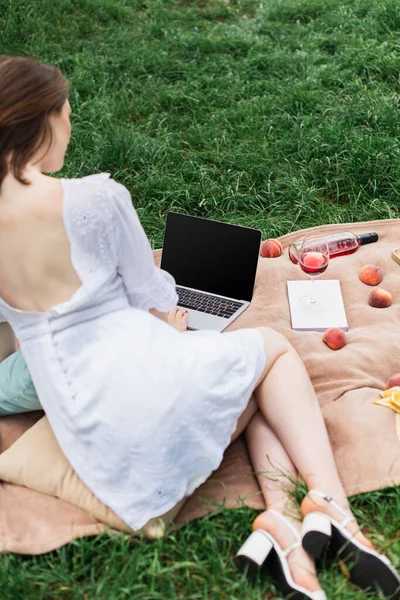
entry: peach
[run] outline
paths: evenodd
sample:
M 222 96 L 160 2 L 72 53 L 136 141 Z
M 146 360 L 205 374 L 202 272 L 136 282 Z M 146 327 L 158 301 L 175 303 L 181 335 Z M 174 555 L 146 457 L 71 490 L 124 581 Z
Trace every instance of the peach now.
M 260 250 L 260 255 L 265 258 L 273 258 L 281 256 L 283 251 L 283 248 L 279 240 L 275 239 L 269 239 L 263 242 L 262 242 Z
M 382 288 L 373 288 L 370 293 L 368 298 L 368 302 L 370 306 L 378 308 L 382 308 L 389 307 L 392 303 L 392 295 L 388 292 Z
M 387 383 L 386 388 L 387 389 L 391 389 L 389 388 L 400 386 L 400 373 L 398 373 L 392 376 L 391 376 Z
M 383 275 L 381 269 L 375 265 L 371 264 L 367 264 L 360 269 L 359 276 L 360 280 L 365 284 L 373 286 L 379 284 L 382 280 Z
M 346 345 L 346 338 L 345 334 L 343 330 L 339 328 L 331 328 L 324 331 L 323 342 L 327 344 L 330 349 L 336 350 L 340 349 Z

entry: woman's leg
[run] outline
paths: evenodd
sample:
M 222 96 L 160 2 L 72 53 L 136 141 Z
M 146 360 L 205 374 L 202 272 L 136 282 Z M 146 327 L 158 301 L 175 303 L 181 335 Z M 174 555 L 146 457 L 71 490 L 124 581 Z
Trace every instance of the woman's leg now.
M 252 418 L 245 431 L 245 435 L 253 468 L 256 473 L 267 508 L 276 510 L 284 515 L 301 536 L 301 516 L 293 497 L 298 475 L 293 463 L 279 440 L 267 424 L 259 410 Z M 299 585 L 311 591 L 321 589 L 316 574 L 314 562 L 301 546 L 289 553 L 288 562 L 294 581 Z M 257 516 L 253 524 L 253 529 L 263 529 L 267 531 L 276 539 L 283 549 L 289 548 L 296 540 L 294 535 L 289 527 L 285 527 L 277 516 L 267 510 Z
M 345 508 L 348 508 L 348 501 L 337 470 L 322 414 L 312 385 L 304 365 L 300 358 L 287 339 L 272 329 L 262 328 L 260 332 L 264 341 L 267 364 L 255 390 L 254 395 L 261 413 L 309 488 L 326 492 Z M 360 542 L 371 545 L 359 531 L 356 535 Z M 354 522 L 347 527 L 352 533 L 357 531 L 358 527 Z M 332 516 L 337 517 L 336 511 L 328 506 L 327 510 L 332 511 Z M 328 504 L 321 500 L 321 504 Z
M 348 508 L 348 501 L 337 470 L 322 414 L 312 384 L 302 361 L 286 338 L 272 329 L 262 328 L 260 332 L 263 337 L 266 357 L 266 365 L 249 403 L 240 419 L 232 441 L 246 428 L 246 438 L 253 467 L 257 474 L 267 508 L 274 508 L 289 517 L 293 512 L 290 500 L 293 483 L 298 471 L 305 481 L 309 489 L 321 490 L 333 496 L 344 508 Z M 311 590 L 318 589 L 313 562 L 303 549 L 299 548 L 289 555 L 288 560 L 295 582 Z M 273 514 L 264 511 L 255 519 L 253 527 L 268 530 L 284 549 L 293 543 L 290 533 Z M 350 523 L 348 528 L 363 543 L 371 545 L 359 531 L 356 523 Z M 337 518 L 335 511 L 321 499 L 325 512 L 331 512 L 332 517 Z M 307 506 L 311 501 L 308 497 L 301 506 L 307 512 L 315 507 Z M 300 522 L 295 519 L 291 522 L 300 530 Z M 276 475 L 279 468 L 283 474 Z

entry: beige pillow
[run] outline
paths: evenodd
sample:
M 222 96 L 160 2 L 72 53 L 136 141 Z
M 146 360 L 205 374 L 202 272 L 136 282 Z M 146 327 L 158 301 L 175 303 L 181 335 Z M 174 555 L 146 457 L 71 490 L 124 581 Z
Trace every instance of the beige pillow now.
M 50 427 L 47 417 L 43 417 L 20 437 L 13 445 L 0 455 L 0 480 L 26 487 L 42 493 L 60 498 L 86 510 L 95 519 L 115 529 L 135 533 L 142 533 L 150 537 L 160 537 L 164 534 L 166 525 L 171 523 L 183 504 L 182 502 L 160 518 L 152 519 L 138 532 L 133 532 L 110 508 L 105 505 L 91 492 L 77 475 L 65 457 Z

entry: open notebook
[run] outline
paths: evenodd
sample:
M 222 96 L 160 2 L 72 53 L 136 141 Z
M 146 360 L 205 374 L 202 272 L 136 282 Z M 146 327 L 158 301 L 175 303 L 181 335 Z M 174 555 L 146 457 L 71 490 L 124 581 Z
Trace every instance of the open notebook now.
M 339 280 L 321 280 L 312 282 L 311 280 L 303 280 L 299 281 L 287 281 L 289 302 L 291 317 L 292 329 L 303 331 L 325 331 L 326 329 L 336 327 L 348 332 L 348 325 Z M 307 296 L 312 294 L 322 299 L 322 309 L 317 312 L 305 309 L 299 301 L 301 297 Z

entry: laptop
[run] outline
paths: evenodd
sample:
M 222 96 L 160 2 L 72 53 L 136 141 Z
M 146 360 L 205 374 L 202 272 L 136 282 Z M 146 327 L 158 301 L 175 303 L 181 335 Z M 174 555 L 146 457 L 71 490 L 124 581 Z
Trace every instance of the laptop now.
M 174 277 L 179 298 L 178 307 L 188 310 L 188 329 L 208 329 L 222 331 L 248 307 L 252 299 L 261 241 L 261 231 L 255 229 L 177 213 L 170 211 L 167 215 L 161 263 L 161 267 Z

